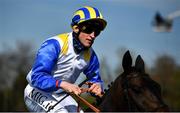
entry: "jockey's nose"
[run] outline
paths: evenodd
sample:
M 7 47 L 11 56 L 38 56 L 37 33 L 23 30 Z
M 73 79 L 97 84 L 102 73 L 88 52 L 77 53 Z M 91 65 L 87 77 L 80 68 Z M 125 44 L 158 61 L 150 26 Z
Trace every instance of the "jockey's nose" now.
M 95 32 L 93 31 L 90 35 L 90 36 L 93 40 L 95 37 Z

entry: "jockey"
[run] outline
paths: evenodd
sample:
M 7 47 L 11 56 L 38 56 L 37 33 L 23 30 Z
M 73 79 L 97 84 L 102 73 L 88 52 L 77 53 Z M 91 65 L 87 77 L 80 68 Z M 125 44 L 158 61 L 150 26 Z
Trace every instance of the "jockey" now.
M 102 92 L 102 82 L 100 75 L 99 63 L 98 58 L 95 53 L 95 52 L 91 46 L 96 38 L 100 33 L 106 26 L 107 22 L 103 19 L 102 15 L 98 9 L 90 6 L 86 6 L 79 9 L 75 12 L 71 22 L 72 32 L 60 34 L 56 36 L 46 39 L 42 44 L 40 48 L 37 53 L 35 61 L 32 68 L 27 76 L 28 85 L 26 87 L 24 91 L 24 100 L 28 110 L 32 112 L 45 112 L 49 110 L 47 109 L 55 104 L 65 96 L 63 92 L 64 91 L 78 95 L 81 94 L 81 89 L 78 85 L 74 84 L 82 71 L 84 73 L 91 84 L 88 92 L 98 95 Z M 77 112 L 78 105 L 76 101 L 70 96 L 69 96 L 56 105 L 50 112 Z

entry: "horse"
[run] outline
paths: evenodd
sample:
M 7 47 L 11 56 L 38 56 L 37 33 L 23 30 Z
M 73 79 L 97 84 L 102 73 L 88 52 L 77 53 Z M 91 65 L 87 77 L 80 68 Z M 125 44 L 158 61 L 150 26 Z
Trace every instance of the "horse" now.
M 122 65 L 124 72 L 121 73 L 115 80 L 109 88 L 105 93 L 102 98 L 97 97 L 97 101 L 96 106 L 103 112 L 116 112 L 143 111 L 153 112 L 156 111 L 169 111 L 169 107 L 165 104 L 162 98 L 161 92 L 161 88 L 159 84 L 150 78 L 150 76 L 145 72 L 144 63 L 144 62 L 140 55 L 138 55 L 135 62 L 135 66 L 132 66 L 132 58 L 129 51 L 128 51 L 124 54 L 123 58 Z

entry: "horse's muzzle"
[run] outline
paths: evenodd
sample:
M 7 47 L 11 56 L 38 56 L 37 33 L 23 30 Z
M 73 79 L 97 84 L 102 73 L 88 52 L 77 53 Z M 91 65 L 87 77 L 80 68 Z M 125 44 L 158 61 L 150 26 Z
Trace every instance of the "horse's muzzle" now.
M 170 111 L 169 107 L 165 104 L 161 104 L 161 105 L 153 111 L 158 112 L 169 112 Z

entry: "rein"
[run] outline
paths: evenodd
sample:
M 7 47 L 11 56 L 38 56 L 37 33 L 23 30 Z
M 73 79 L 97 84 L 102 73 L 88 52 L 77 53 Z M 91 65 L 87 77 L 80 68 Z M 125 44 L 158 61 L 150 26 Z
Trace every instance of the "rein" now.
M 134 76 L 130 76 L 132 77 L 128 79 L 127 76 L 125 77 L 124 88 L 125 89 L 121 89 L 124 91 L 126 99 L 127 99 L 128 107 L 128 111 L 132 111 L 133 110 L 132 106 L 130 102 L 130 98 L 128 89 L 130 89 L 131 88 L 129 84 L 129 79 L 135 78 L 139 76 L 136 74 Z
M 81 96 L 70 93 L 68 93 L 64 91 L 61 93 L 66 93 L 66 95 L 60 100 L 55 104 L 53 106 L 49 107 L 50 108 L 46 111 L 48 112 L 52 109 L 58 104 L 62 101 L 67 97 L 70 95 L 77 98 L 78 99 L 90 108 L 95 112 L 98 113 L 101 111 L 99 109 L 95 107 L 83 98 Z M 86 79 L 78 85 L 80 87 L 88 81 L 88 79 Z M 83 93 L 88 91 L 88 88 L 81 88 L 82 92 Z M 97 96 L 101 97 L 104 95 L 102 94 L 98 95 Z
M 130 87 L 129 88 L 129 83 L 127 77 L 125 79 L 125 85 L 123 90 L 125 94 L 127 100 L 128 106 L 128 111 L 131 111 L 131 106 L 129 96 L 128 90 Z
M 79 95 L 71 94 L 71 96 L 75 97 L 83 103 L 93 110 L 94 112 L 99 113 L 100 111 L 100 110 L 91 104 L 86 100 L 80 96 Z
M 69 93 L 68 93 L 65 91 L 61 92 L 64 93 L 66 93 L 66 95 L 60 100 L 55 104 L 54 105 L 49 107 L 47 111 L 48 112 L 52 109 L 62 101 L 71 94 Z M 80 87 L 88 81 L 88 79 L 85 79 L 85 80 L 81 82 L 78 86 Z

